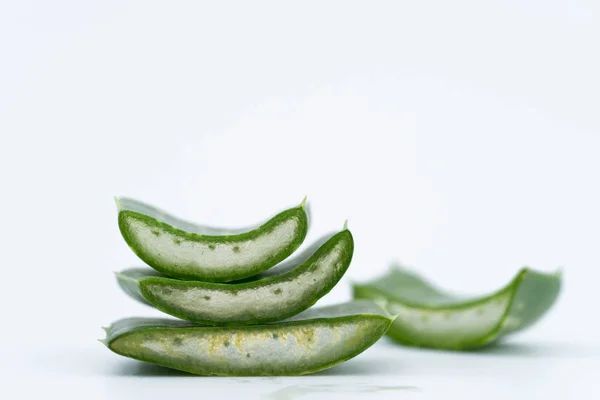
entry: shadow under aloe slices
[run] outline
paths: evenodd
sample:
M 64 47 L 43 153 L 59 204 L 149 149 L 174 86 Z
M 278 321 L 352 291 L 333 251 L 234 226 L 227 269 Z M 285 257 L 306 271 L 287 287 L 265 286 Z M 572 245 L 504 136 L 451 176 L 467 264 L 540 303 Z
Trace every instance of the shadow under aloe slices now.
M 150 269 L 129 269 L 117 274 L 117 279 L 122 289 L 134 299 L 151 305 L 164 312 L 182 319 L 198 323 L 212 325 L 241 325 L 277 321 L 300 313 L 313 305 L 336 285 L 345 273 L 350 265 L 354 249 L 353 237 L 349 229 L 345 228 L 330 237 L 313 252 L 313 247 L 309 248 L 310 257 L 295 268 L 282 265 L 273 270 L 283 270 L 279 275 L 275 274 L 241 283 L 215 283 L 195 281 L 186 281 L 160 276 Z
M 299 206 L 282 211 L 258 227 L 230 230 L 201 226 L 180 219 L 157 208 L 133 199 L 123 197 L 115 199 L 118 207 L 118 222 L 120 231 L 127 244 L 137 256 L 154 269 L 166 275 L 183 279 L 195 279 L 213 282 L 225 282 L 241 279 L 255 275 L 270 268 L 289 257 L 302 243 L 306 237 L 308 226 L 308 218 L 305 208 L 305 199 Z
M 435 287 L 414 273 L 400 268 L 392 268 L 387 274 L 367 283 L 353 285 L 354 299 L 370 299 L 374 301 L 386 303 L 388 311 L 398 316 L 387 335 L 398 342 L 406 345 L 444 349 L 465 350 L 482 347 L 498 340 L 505 335 L 525 329 L 533 324 L 546 314 L 555 302 L 559 294 L 561 285 L 561 273 L 546 274 L 526 268 L 522 269 L 508 285 L 492 294 L 477 298 L 464 298 L 449 294 Z
M 197 326 L 183 321 L 164 319 L 131 318 L 118 321 L 106 328 L 107 338 L 101 341 L 112 351 L 120 355 L 200 375 L 238 376 L 251 375 L 302 375 L 326 369 L 356 356 L 375 343 L 388 329 L 393 319 L 384 309 L 369 301 L 354 301 L 333 306 L 310 309 L 292 318 L 277 323 L 236 327 L 219 327 Z

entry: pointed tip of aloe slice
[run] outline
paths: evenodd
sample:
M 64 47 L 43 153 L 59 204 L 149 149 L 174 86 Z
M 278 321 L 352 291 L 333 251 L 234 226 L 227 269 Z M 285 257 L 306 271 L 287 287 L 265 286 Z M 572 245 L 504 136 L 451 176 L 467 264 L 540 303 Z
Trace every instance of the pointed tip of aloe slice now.
M 304 209 L 306 208 L 307 200 L 307 196 L 305 196 L 302 201 L 300 205 L 301 208 Z
M 384 310 L 387 315 L 392 322 L 401 314 L 397 313 L 391 313 L 389 308 L 390 302 L 389 300 L 382 298 L 377 298 L 370 300 L 378 306 L 383 310 Z
M 554 271 L 550 272 L 551 271 L 543 272 L 539 270 L 536 270 L 527 266 L 523 266 L 520 271 L 520 274 L 525 274 L 531 272 L 537 272 L 541 274 L 544 274 L 550 277 L 555 277 L 553 278 L 561 279 L 564 273 L 564 267 L 562 266 L 557 267 Z
M 390 316 L 391 323 L 395 322 L 395 321 L 399 316 L 401 314 L 397 313 L 395 314 L 389 314 Z
M 113 273 L 116 279 L 119 280 L 124 280 L 130 277 L 127 276 L 127 275 L 122 272 L 118 271 L 113 271 Z
M 343 228 L 344 230 L 348 230 L 348 219 L 346 219 L 344 223 Z
M 122 205 L 119 199 L 119 197 L 115 196 L 113 196 L 114 198 L 115 203 L 117 207 L 117 210 L 120 211 L 121 211 L 122 207 Z
M 108 347 L 108 340 L 106 339 L 97 339 L 98 341 Z
M 101 329 L 105 331 L 106 332 L 108 332 L 109 328 L 109 327 L 102 326 Z

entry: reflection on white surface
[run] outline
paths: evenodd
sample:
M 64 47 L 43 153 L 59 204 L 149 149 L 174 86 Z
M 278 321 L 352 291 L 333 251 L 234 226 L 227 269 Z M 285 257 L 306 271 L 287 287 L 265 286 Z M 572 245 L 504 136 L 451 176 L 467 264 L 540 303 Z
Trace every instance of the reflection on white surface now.
M 267 398 L 275 400 L 290 400 L 302 398 L 314 398 L 318 395 L 326 396 L 327 395 L 348 393 L 355 394 L 368 394 L 372 396 L 375 394 L 387 392 L 398 392 L 410 390 L 417 390 L 417 387 L 407 386 L 382 386 L 359 383 L 342 384 L 302 384 L 287 386 L 281 389 L 275 391 L 267 395 Z
M 3 389 L 10 393 L 17 390 L 26 398 L 38 392 L 36 386 L 44 387 L 46 394 L 59 394 L 69 397 L 84 396 L 88 399 L 124 399 L 140 398 L 161 400 L 193 395 L 223 398 L 266 399 L 416 399 L 445 397 L 467 399 L 480 399 L 533 398 L 538 395 L 547 398 L 594 398 L 587 394 L 596 389 L 597 367 L 600 363 L 600 347 L 588 344 L 509 342 L 471 353 L 466 353 L 412 349 L 395 345 L 384 339 L 361 355 L 341 365 L 313 375 L 297 377 L 201 377 L 124 358 L 111 353 L 100 344 L 86 349 L 68 348 L 49 348 L 44 351 L 32 351 L 19 354 L 19 361 L 9 369 L 0 370 L 5 379 Z M 36 385 L 26 384 L 34 378 Z

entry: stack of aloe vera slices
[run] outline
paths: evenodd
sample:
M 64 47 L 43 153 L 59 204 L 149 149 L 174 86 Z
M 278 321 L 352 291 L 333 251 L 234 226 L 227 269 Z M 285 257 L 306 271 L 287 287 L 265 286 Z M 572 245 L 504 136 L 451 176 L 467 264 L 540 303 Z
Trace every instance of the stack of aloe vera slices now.
M 309 227 L 305 199 L 300 205 L 281 212 L 255 228 L 228 230 L 205 227 L 186 222 L 152 206 L 130 198 L 118 198 L 118 227 L 129 248 L 150 267 L 128 269 L 117 273 L 118 285 L 132 298 L 179 319 L 125 318 L 106 328 L 107 336 L 103 341 L 113 352 L 128 357 L 200 375 L 301 375 L 325 369 L 358 355 L 383 336 L 394 320 L 386 310 L 370 300 L 359 300 L 327 307 L 310 308 L 340 281 L 350 265 L 354 249 L 353 237 L 346 224 L 341 230 L 328 235 L 294 257 L 289 258 L 304 242 Z

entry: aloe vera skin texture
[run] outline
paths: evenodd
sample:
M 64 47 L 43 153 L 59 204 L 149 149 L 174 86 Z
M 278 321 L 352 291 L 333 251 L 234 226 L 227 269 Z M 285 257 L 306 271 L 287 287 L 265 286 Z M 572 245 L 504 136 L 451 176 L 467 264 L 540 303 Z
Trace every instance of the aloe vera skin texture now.
M 199 375 L 241 376 L 303 375 L 326 369 L 357 356 L 381 338 L 394 320 L 384 309 L 369 301 L 355 301 L 339 305 L 311 309 L 290 319 L 278 323 L 237 327 L 218 327 L 196 326 L 184 321 L 161 319 L 130 318 L 118 321 L 106 328 L 107 338 L 101 341 L 112 351 L 123 356 Z
M 411 272 L 394 267 L 389 273 L 369 283 L 353 285 L 354 297 L 358 299 L 369 299 L 386 302 L 388 311 L 398 315 L 393 325 L 387 333 L 389 337 L 404 345 L 453 350 L 467 350 L 483 347 L 500 339 L 505 335 L 525 329 L 533 324 L 545 315 L 555 302 L 560 292 L 561 284 L 561 272 L 550 274 L 537 272 L 527 268 L 522 269 L 507 286 L 488 296 L 466 299 L 445 293 Z
M 159 276 L 150 269 L 129 269 L 117 274 L 118 283 L 126 293 L 138 301 L 149 304 L 166 313 L 185 320 L 208 325 L 247 325 L 282 320 L 304 311 L 313 305 L 336 285 L 348 269 L 353 255 L 354 243 L 351 232 L 346 228 L 332 236 L 313 252 L 309 247 L 310 257 L 300 265 L 281 274 L 241 283 L 216 283 L 193 281 L 185 281 Z
M 308 229 L 308 218 L 305 208 L 306 199 L 298 206 L 282 211 L 258 227 L 234 230 L 230 230 L 206 227 L 184 221 L 154 207 L 130 198 L 121 197 L 116 199 L 118 207 L 118 224 L 122 237 L 135 254 L 148 265 L 163 274 L 177 278 L 215 282 L 226 282 L 241 279 L 255 275 L 270 268 L 284 260 L 297 250 L 304 240 Z

